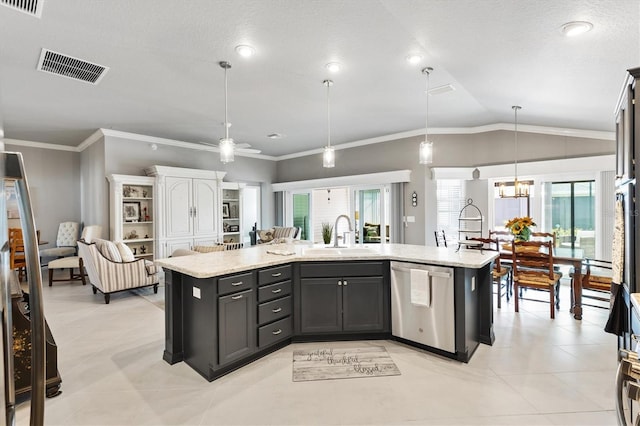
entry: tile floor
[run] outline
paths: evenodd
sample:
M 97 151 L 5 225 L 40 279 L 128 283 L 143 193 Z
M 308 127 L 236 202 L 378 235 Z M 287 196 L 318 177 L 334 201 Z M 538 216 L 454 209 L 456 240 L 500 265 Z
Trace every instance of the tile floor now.
M 155 297 L 151 289 L 114 295 L 109 305 L 104 305 L 102 295 L 93 295 L 89 286 L 62 282 L 44 288 L 45 312 L 58 347 L 59 369 L 62 380 L 62 394 L 46 401 L 45 425 L 204 425 L 323 424 L 511 425 L 615 425 L 614 380 L 616 364 L 616 339 L 602 330 L 607 314 L 605 310 L 586 307 L 583 321 L 575 321 L 568 311 L 568 283 L 563 284 L 563 302 L 555 320 L 548 319 L 548 304 L 524 301 L 519 314 L 515 314 L 512 301 L 495 312 L 495 345 L 481 345 L 469 364 L 458 363 L 391 341 L 343 342 L 331 346 L 384 345 L 401 371 L 401 376 L 292 383 L 292 353 L 294 349 L 324 347 L 326 343 L 293 344 L 210 384 L 183 363 L 170 366 L 162 360 L 164 340 L 164 314 L 161 294 Z M 29 402 L 18 406 L 18 424 L 28 424 Z

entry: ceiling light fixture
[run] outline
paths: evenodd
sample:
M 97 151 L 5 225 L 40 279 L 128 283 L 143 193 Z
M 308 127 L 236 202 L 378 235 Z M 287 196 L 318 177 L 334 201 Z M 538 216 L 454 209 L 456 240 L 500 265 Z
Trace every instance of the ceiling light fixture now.
M 227 85 L 227 70 L 231 68 L 231 64 L 225 60 L 218 63 L 224 70 L 224 95 L 225 101 L 224 112 L 225 116 L 224 117 L 225 137 L 219 140 L 220 160 L 223 163 L 234 162 L 234 147 L 235 145 L 233 139 L 229 137 L 229 132 L 230 124 L 228 121 L 228 108 Z
M 565 36 L 571 37 L 583 34 L 589 31 L 593 28 L 593 24 L 589 22 L 585 21 L 574 21 L 566 23 L 562 27 L 562 31 Z
M 503 182 L 499 184 L 499 196 L 502 198 L 507 198 L 511 197 L 516 198 L 529 197 L 529 189 L 530 181 L 518 181 L 518 171 L 517 167 L 518 151 L 518 111 L 523 107 L 515 105 L 511 107 L 513 108 L 515 117 L 514 120 L 514 145 L 515 149 L 514 172 L 514 180 L 513 184 L 514 190 L 513 195 L 507 193 L 506 188 L 507 184 Z
M 328 71 L 332 73 L 336 73 L 340 71 L 341 69 L 341 64 L 337 62 L 330 62 L 325 65 L 325 67 Z
M 411 54 L 406 57 L 407 62 L 408 62 L 413 65 L 415 65 L 421 62 L 423 58 L 423 56 L 419 54 Z
M 271 139 L 281 139 L 283 137 L 282 134 L 276 133 L 272 133 L 267 135 L 267 137 Z
M 235 51 L 241 56 L 245 58 L 247 58 L 251 57 L 255 54 L 255 50 L 256 49 L 251 46 L 247 45 L 239 45 L 235 47 Z
M 428 140 L 428 122 L 429 100 L 429 75 L 434 69 L 430 67 L 425 67 L 427 68 L 422 69 L 422 74 L 426 76 L 426 88 L 425 92 L 426 102 L 425 125 L 425 139 L 420 143 L 419 152 L 419 164 L 431 164 L 433 161 L 433 143 Z
M 327 126 L 328 130 L 327 135 L 327 146 L 324 147 L 323 156 L 323 168 L 331 168 L 335 167 L 335 151 L 331 144 L 331 132 L 330 109 L 330 88 L 333 84 L 332 80 L 327 79 L 322 82 L 327 88 Z

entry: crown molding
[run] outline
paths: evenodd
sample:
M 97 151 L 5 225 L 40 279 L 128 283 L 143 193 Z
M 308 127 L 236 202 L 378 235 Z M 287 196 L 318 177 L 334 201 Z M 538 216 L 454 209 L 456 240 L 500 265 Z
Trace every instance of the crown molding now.
M 563 128 L 518 124 L 518 132 L 542 134 L 570 137 L 607 140 L 615 140 L 615 132 Z M 485 133 L 495 131 L 513 131 L 514 123 L 496 123 L 487 125 L 462 128 L 433 128 L 428 130 L 430 135 L 438 134 L 442 135 L 465 134 L 472 134 Z M 390 134 L 378 137 L 349 142 L 342 144 L 332 145 L 335 150 L 339 150 L 385 142 L 419 136 L 424 136 L 426 130 L 422 129 Z M 277 161 L 290 159 L 323 153 L 323 148 L 322 148 L 274 157 Z
M 40 142 L 10 139 L 5 138 L 3 141 L 6 145 L 12 145 L 28 147 L 44 149 L 56 150 L 61 151 L 79 152 L 77 147 L 64 145 L 45 143 Z

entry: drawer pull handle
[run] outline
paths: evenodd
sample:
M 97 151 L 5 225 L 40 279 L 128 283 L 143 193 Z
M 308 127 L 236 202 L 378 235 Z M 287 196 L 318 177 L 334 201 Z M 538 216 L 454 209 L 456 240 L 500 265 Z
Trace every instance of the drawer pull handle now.
M 231 285 L 234 286 L 238 286 L 243 284 L 243 281 L 238 281 L 240 282 L 232 282 Z
M 283 290 L 280 288 L 276 289 L 273 289 L 272 292 L 274 294 L 280 293 Z
M 244 296 L 242 295 L 238 295 L 230 297 L 234 300 L 237 300 L 242 298 Z
M 278 335 L 282 333 L 282 330 L 280 329 L 277 330 L 272 332 L 273 335 Z
M 349 283 L 345 280 L 344 282 L 343 280 L 343 286 L 347 286 L 348 284 Z
M 282 275 L 282 273 L 280 272 L 276 273 L 272 273 L 272 277 L 278 277 Z
M 273 313 L 277 313 L 282 311 L 282 309 L 280 306 L 279 308 L 273 309 L 272 310 Z

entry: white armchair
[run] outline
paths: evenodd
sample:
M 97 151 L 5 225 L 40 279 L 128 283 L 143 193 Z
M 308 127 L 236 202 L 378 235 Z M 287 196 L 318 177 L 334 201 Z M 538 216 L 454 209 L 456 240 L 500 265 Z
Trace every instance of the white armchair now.
M 76 254 L 76 245 L 80 227 L 78 222 L 64 222 L 59 225 L 56 241 L 56 247 L 44 249 L 39 252 L 41 258 L 44 257 L 54 257 L 58 258 L 68 256 L 72 256 Z
M 109 303 L 111 293 L 142 287 L 153 286 L 154 293 L 158 292 L 159 278 L 159 269 L 151 262 L 140 259 L 129 261 L 123 261 L 120 253 L 124 244 L 117 245 L 110 241 L 98 239 L 91 243 L 87 243 L 82 240 L 78 241 L 79 253 L 81 257 L 94 293 L 95 295 L 98 290 L 104 294 L 105 304 Z

